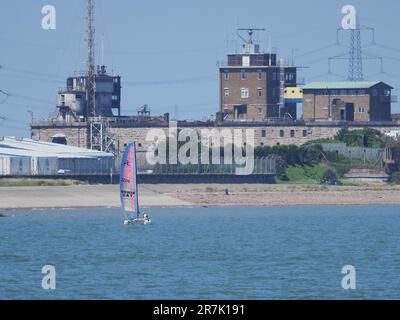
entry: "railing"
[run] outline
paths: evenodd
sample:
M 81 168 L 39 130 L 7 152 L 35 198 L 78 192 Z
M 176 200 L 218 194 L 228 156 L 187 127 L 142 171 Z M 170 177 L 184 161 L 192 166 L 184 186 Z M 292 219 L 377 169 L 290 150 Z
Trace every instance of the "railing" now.
M 384 156 L 385 148 L 374 148 L 354 147 L 350 147 L 343 143 L 334 143 L 330 144 L 328 143 L 326 144 L 321 144 L 324 151 L 338 152 L 338 154 L 344 157 L 351 159 L 355 159 L 367 161 L 372 162 L 377 162 L 382 160 Z
M 214 174 L 232 175 L 236 174 L 236 169 L 245 167 L 244 165 L 230 164 L 223 164 L 223 159 L 220 164 L 159 164 L 151 165 L 144 161 L 138 161 L 138 174 L 153 174 L 155 175 L 160 174 L 201 174 L 199 175 Z M 254 175 L 271 175 L 276 174 L 276 160 L 271 158 L 262 158 L 258 159 L 254 159 L 253 161 L 254 168 L 251 174 Z

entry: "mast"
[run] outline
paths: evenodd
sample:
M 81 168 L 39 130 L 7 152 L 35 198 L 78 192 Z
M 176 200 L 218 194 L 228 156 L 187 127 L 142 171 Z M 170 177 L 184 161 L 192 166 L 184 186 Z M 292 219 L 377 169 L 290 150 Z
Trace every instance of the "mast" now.
M 137 218 L 141 217 L 140 216 L 139 203 L 139 196 L 137 180 L 137 165 L 136 148 L 136 144 L 137 143 L 133 142 L 133 149 L 134 171 L 134 178 L 135 188 L 135 192 L 136 198 L 135 196 L 136 202 L 135 204 L 137 213 Z
M 88 104 L 87 109 L 87 116 L 96 116 L 95 87 L 95 29 L 94 4 L 94 0 L 87 0 L 87 38 L 86 40 L 88 49 L 87 68 L 88 68 L 87 73 L 88 80 L 87 89 L 87 100 Z

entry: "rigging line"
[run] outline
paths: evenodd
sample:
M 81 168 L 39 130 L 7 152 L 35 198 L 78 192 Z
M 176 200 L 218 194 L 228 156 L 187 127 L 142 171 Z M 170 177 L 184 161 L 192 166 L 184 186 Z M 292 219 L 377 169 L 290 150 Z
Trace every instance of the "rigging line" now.
M 303 62 L 300 64 L 305 65 L 312 65 L 319 62 L 324 61 L 325 61 L 330 57 L 323 57 L 321 58 L 316 59 L 309 61 Z
M 186 78 L 171 80 L 148 81 L 139 82 L 131 81 L 125 81 L 124 83 L 125 87 L 127 85 L 161 85 L 176 84 L 191 83 L 195 83 L 209 80 L 213 81 L 217 81 L 218 80 L 216 75 L 209 75 L 207 76 L 190 78 Z
M 5 109 L 6 108 L 9 106 L 13 106 L 19 108 L 23 108 L 27 109 L 29 108 L 33 109 L 38 110 L 48 111 L 50 109 L 47 107 L 42 106 L 44 105 L 33 105 L 31 101 L 29 104 L 30 105 L 25 105 L 12 102 L 8 102 L 4 104 Z
M 0 68 L 8 71 L 30 75 L 38 76 L 48 78 L 61 79 L 65 79 L 61 77 L 56 75 L 43 73 L 36 72 L 28 70 L 27 70 L 1 65 Z
M 220 102 L 218 101 L 209 101 L 211 102 L 200 103 L 188 105 L 181 105 L 177 104 L 173 106 L 167 107 L 167 108 L 171 109 L 177 106 L 177 107 L 182 108 L 190 108 L 192 110 L 201 107 L 210 106 L 214 106 Z
M 0 77 L 1 76 L 8 78 L 11 78 L 22 79 L 30 81 L 40 81 L 50 83 L 64 83 L 64 81 L 53 79 L 49 79 L 37 77 L 31 77 L 20 75 L 11 74 L 5 73 L 0 73 Z
M 334 44 L 327 45 L 316 49 L 311 50 L 302 54 L 296 56 L 296 59 L 313 54 L 314 53 L 325 50 L 338 45 L 339 44 L 334 43 Z
M 76 25 L 73 23 L 69 23 L 68 25 L 67 32 L 67 36 L 66 43 L 62 50 L 60 54 L 59 59 L 57 64 L 56 73 L 57 77 L 59 75 L 61 66 L 64 59 L 65 55 L 70 43 L 71 34 L 72 26 Z M 74 11 L 77 12 L 76 3 L 77 2 L 73 2 L 74 4 Z
M 27 122 L 23 121 L 17 119 L 11 118 L 7 116 L 3 117 L 5 118 L 4 121 L 7 121 L 18 124 L 26 125 L 26 123 Z
M 376 46 L 384 48 L 388 50 L 391 50 L 396 52 L 400 52 L 400 49 L 399 49 L 385 45 L 379 43 L 375 43 Z
M 10 97 L 22 99 L 26 100 L 30 100 L 44 103 L 53 104 L 55 104 L 51 101 L 39 98 L 27 96 L 14 93 L 10 92 L 9 93 Z
M 329 72 L 325 72 L 325 73 L 309 77 L 305 77 L 308 79 L 314 79 L 322 77 L 327 75 L 331 75 L 330 74 Z
M 393 57 L 385 55 L 380 55 L 378 56 L 378 55 L 374 57 L 376 58 L 385 58 L 390 60 L 399 61 L 400 63 L 400 58 Z
M 54 46 L 50 46 L 46 44 L 35 43 L 29 42 L 20 41 L 12 39 L 7 39 L 0 36 L 0 41 L 14 43 L 18 45 L 31 46 L 40 48 L 45 49 L 51 49 L 58 50 L 62 50 L 63 48 L 58 47 Z
M 396 74 L 389 73 L 385 71 L 384 71 L 381 73 L 386 75 L 400 80 L 400 76 L 398 75 L 394 75 Z
M 106 41 L 106 45 L 110 48 L 114 48 L 113 47 L 111 43 L 108 31 L 107 23 L 107 19 L 104 18 L 103 9 L 103 4 L 101 0 L 99 0 L 98 3 L 98 7 L 100 14 L 100 18 L 103 24 L 103 37 L 104 37 Z M 118 70 L 118 66 L 117 66 L 115 57 L 113 52 L 111 51 L 105 51 L 110 54 L 111 61 L 114 68 L 114 69 Z
M 16 125 L 10 125 L 6 123 L 4 123 L 8 120 L 3 120 L 3 122 L 1 124 L 1 128 L 18 129 L 26 128 L 24 129 L 29 130 L 28 127 L 27 122 L 26 124 Z

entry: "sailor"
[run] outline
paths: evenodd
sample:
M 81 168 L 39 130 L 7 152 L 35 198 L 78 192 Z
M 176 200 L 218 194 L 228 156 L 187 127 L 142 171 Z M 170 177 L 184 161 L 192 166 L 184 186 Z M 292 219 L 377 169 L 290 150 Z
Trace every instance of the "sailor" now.
M 149 217 L 147 213 L 144 213 L 143 216 L 145 222 L 148 222 L 149 221 Z

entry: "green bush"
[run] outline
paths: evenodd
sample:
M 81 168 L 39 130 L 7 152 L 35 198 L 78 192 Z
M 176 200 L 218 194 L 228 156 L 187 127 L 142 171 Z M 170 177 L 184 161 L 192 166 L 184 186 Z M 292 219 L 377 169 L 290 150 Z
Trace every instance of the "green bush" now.
M 334 140 L 341 142 L 346 143 L 347 146 L 360 146 L 382 148 L 385 144 L 384 139 L 379 131 L 375 129 L 370 128 L 366 128 L 357 130 L 351 130 L 351 131 L 346 128 L 342 128 L 334 137 Z
M 393 172 L 390 177 L 390 182 L 397 184 L 400 184 L 400 171 L 395 171 L 397 172 Z
M 324 183 L 328 182 L 337 181 L 337 176 L 336 172 L 332 169 L 331 168 L 327 168 L 324 172 L 322 176 L 321 182 Z
M 322 153 L 322 146 L 318 144 L 312 144 L 314 145 L 301 146 L 299 154 L 299 160 L 300 164 L 304 164 L 309 165 L 318 164 L 322 159 L 323 158 Z

